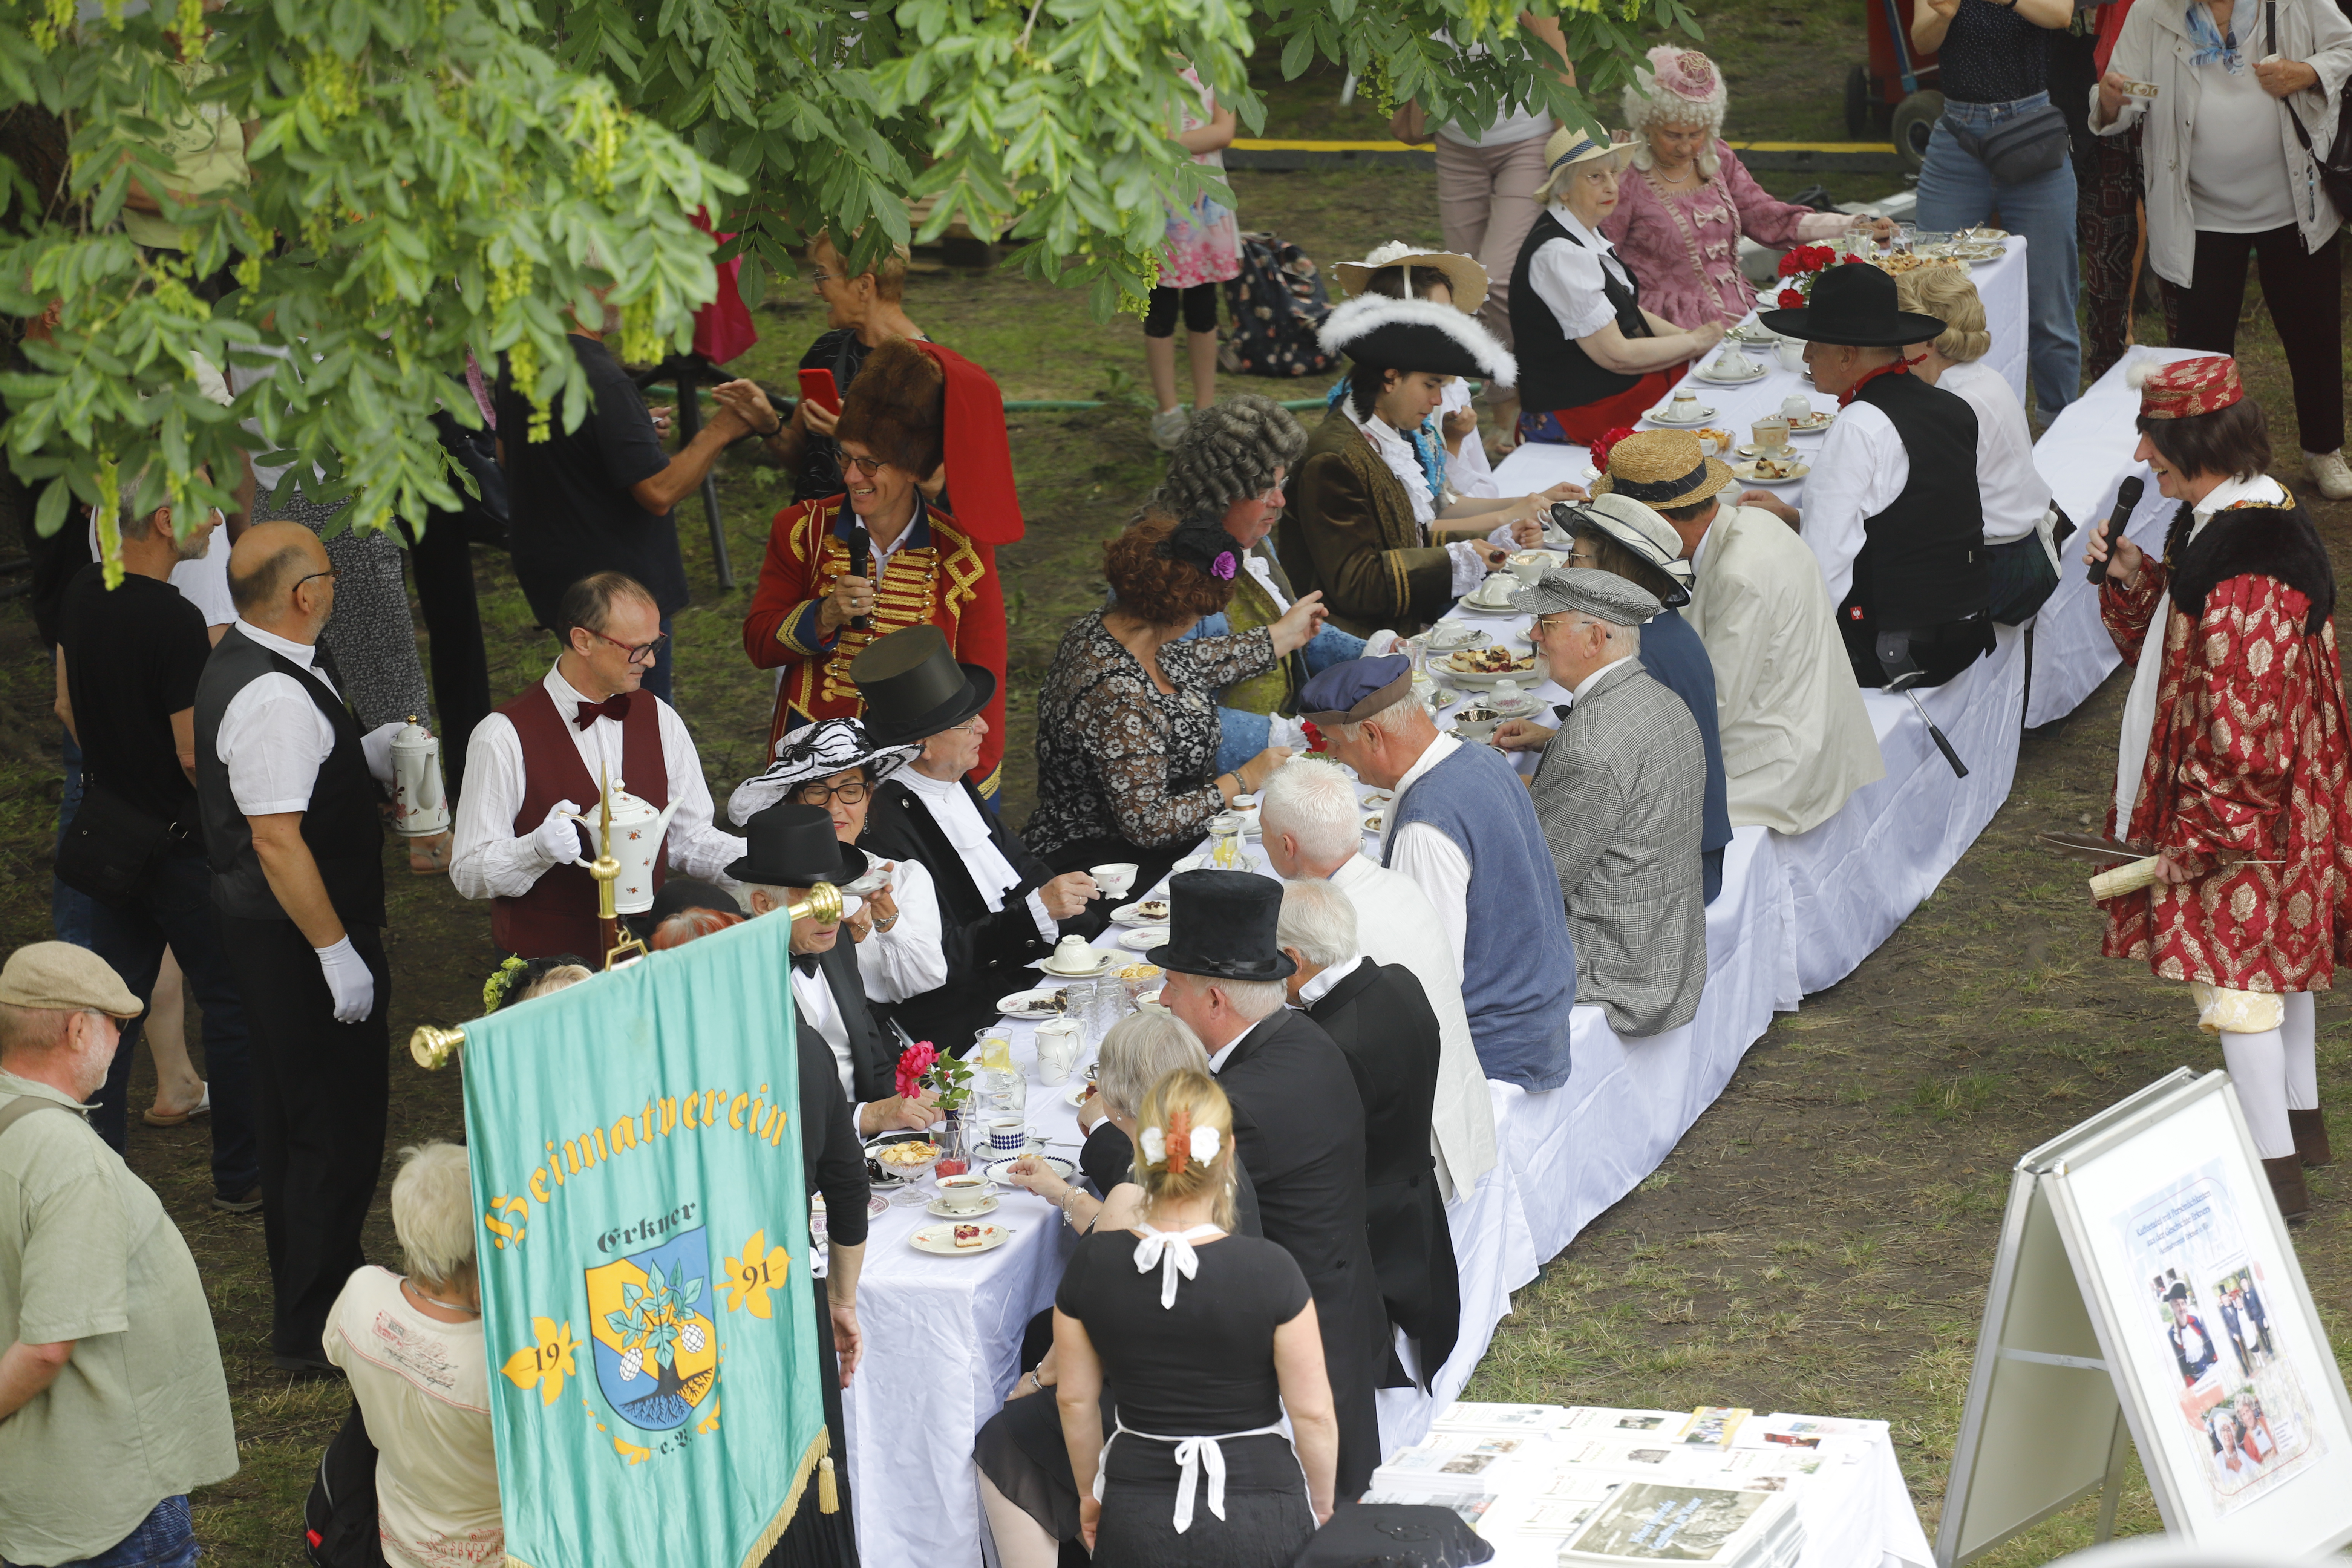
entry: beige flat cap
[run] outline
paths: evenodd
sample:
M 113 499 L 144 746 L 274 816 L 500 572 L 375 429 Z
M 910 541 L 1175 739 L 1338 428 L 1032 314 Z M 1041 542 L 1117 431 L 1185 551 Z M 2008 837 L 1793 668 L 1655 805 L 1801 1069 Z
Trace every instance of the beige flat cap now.
M 30 943 L 15 951 L 0 969 L 0 1004 L 46 1010 L 96 1011 L 126 1020 L 139 1016 L 145 1009 L 108 963 L 86 948 L 62 942 L 50 941 Z

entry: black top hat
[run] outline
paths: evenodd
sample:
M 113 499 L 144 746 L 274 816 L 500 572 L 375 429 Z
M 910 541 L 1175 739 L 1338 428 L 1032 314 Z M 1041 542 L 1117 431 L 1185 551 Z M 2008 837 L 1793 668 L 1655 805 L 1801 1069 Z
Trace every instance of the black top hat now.
M 726 875 L 736 881 L 776 887 L 805 888 L 822 882 L 842 885 L 866 875 L 868 864 L 863 850 L 836 837 L 829 813 L 820 806 L 780 802 L 755 814 L 745 826 L 746 853 L 726 868 Z
M 1279 949 L 1276 931 L 1284 895 L 1281 882 L 1252 872 L 1200 868 L 1180 873 L 1171 879 L 1171 941 L 1148 952 L 1146 961 L 1171 971 L 1238 981 L 1278 981 L 1295 973 L 1297 965 Z
M 1846 346 L 1898 347 L 1933 341 L 1945 331 L 1946 323 L 1936 318 L 1900 310 L 1894 279 L 1877 267 L 1864 263 L 1847 263 L 1826 268 L 1814 281 L 1808 307 L 1762 311 L 1759 320 L 1769 331 L 1797 339 Z
M 957 663 L 943 634 L 936 626 L 926 624 L 901 629 L 876 640 L 855 658 L 849 669 L 865 702 L 864 721 L 869 742 L 877 749 L 919 742 L 965 721 L 984 709 L 996 692 L 995 676 L 982 666 Z

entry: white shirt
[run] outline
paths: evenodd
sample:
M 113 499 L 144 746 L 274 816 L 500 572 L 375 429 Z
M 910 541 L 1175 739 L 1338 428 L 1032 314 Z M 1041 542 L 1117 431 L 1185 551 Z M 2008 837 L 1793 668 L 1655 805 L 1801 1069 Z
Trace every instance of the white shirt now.
M 1005 894 L 1018 886 L 1021 879 L 991 837 L 988 826 L 960 779 L 940 780 L 928 777 L 910 765 L 891 775 L 920 800 L 962 860 L 977 889 L 992 913 L 1003 910 Z M 1040 891 L 1033 889 L 1024 900 L 1042 940 L 1050 943 L 1058 940 L 1058 924 L 1047 912 Z
M 457 813 L 449 879 L 461 897 L 475 899 L 523 896 L 558 861 L 547 856 L 535 839 L 539 823 L 525 824 L 523 837 L 514 836 L 514 822 L 526 791 L 527 771 L 519 733 L 506 715 L 494 711 L 478 723 L 469 739 L 464 788 Z M 674 870 L 731 889 L 737 886 L 723 869 L 744 853 L 744 840 L 714 827 L 711 798 L 691 736 L 674 708 L 641 689 L 631 700 L 656 703 L 668 801 L 676 805 L 665 839 L 667 864 Z M 607 776 L 615 787 L 623 784 L 623 727 L 619 721 L 602 714 L 584 731 L 572 721 L 583 697 L 561 676 L 559 664 L 549 670 L 542 682 L 592 780 Z M 593 797 L 574 803 L 585 808 L 594 805 Z
M 931 875 L 920 862 L 902 858 L 893 863 L 888 883 L 900 915 L 888 931 L 875 928 L 864 942 L 856 944 L 864 990 L 871 1002 L 894 1003 L 937 989 L 946 983 L 947 970 L 942 943 L 942 920 Z
M 2246 68 L 2234 74 L 2218 61 L 2196 68 L 2198 97 L 2190 124 L 2187 183 L 2196 229 L 2229 233 L 2257 233 L 2298 223 L 2280 123 L 2281 105 L 2263 89 L 2252 68 L 2253 48 L 2246 47 Z M 2248 13 L 2236 13 L 2242 26 Z
M 1440 1064 L 1432 1112 L 1432 1142 L 1442 1197 L 1449 1201 L 1458 1193 L 1470 1191 L 1497 1162 L 1492 1103 L 1467 1021 L 1458 964 L 1430 937 L 1437 914 L 1417 883 L 1359 853 L 1332 872 L 1328 881 L 1357 907 L 1359 942 L 1370 960 L 1403 967 L 1418 978 L 1440 1026 Z
M 1497 499 L 1500 493 L 1478 431 L 1475 428 L 1446 454 L 1446 483 L 1456 496 Z M 1444 416 L 1468 407 L 1472 401 L 1465 378 L 1454 377 L 1446 384 L 1437 415 L 1441 429 Z
M 334 726 L 297 678 L 272 670 L 238 690 L 225 710 L 215 737 L 215 756 L 227 766 L 232 794 L 240 812 L 249 816 L 308 811 L 318 772 L 335 744 Z M 336 690 L 331 679 L 314 667 L 315 647 L 289 640 L 237 619 L 235 626 L 245 637 L 304 668 L 331 691 Z M 362 738 L 362 756 L 373 777 L 387 786 L 392 783 L 391 740 L 402 724 L 384 724 Z
M 1244 1027 L 1223 1047 L 1210 1054 L 1209 1062 L 1210 1069 L 1213 1075 L 1219 1074 L 1230 1057 L 1241 1043 L 1248 1037 L 1253 1031 L 1266 1021 L 1262 1019 Z
M 2021 402 L 2002 375 L 1982 360 L 1949 366 L 1934 384 L 1967 401 L 1978 416 L 1977 468 L 1983 515 L 1983 538 L 1988 544 L 2006 543 L 2036 531 L 2051 504 L 2052 491 L 2032 461 L 2032 438 Z
M 2171 600 L 2168 588 L 2159 597 L 2149 620 L 2122 717 L 2116 777 L 2116 832 L 2119 839 L 2128 835 L 2153 730 Z M 2284 489 L 2266 475 L 2248 480 L 2231 479 L 2215 487 L 2192 510 L 2191 542 L 2204 530 L 2215 513 L 2245 500 L 2270 505 L 2284 504 L 2288 499 Z
M 853 1063 L 848 1047 L 845 1023 L 824 971 L 804 974 L 796 965 L 790 968 L 790 979 L 798 1019 L 813 1027 L 825 1042 L 834 1056 L 843 1093 L 856 1107 Z
M 1847 405 L 1831 426 L 1805 489 L 1801 533 L 1819 561 L 1832 607 L 1843 603 L 1852 587 L 1853 563 L 1865 542 L 1864 520 L 1885 510 L 1909 483 L 1908 454 L 1891 421 L 1874 405 L 1857 401 Z
M 1622 259 L 1605 237 L 1584 225 L 1562 204 L 1555 200 L 1548 209 L 1553 218 L 1582 242 L 1582 247 L 1565 239 L 1552 239 L 1540 247 L 1529 263 L 1529 284 L 1538 299 L 1550 308 L 1565 336 L 1575 342 L 1616 321 L 1616 312 L 1604 293 L 1604 275 L 1612 276 L 1622 289 L 1633 285 Z
M 1569 691 L 1569 699 L 1570 707 L 1606 672 L 1635 657 L 1629 654 L 1612 660 L 1591 672 Z
M 1429 898 L 1457 974 L 1463 972 L 1466 929 L 1466 896 L 1472 868 L 1467 855 L 1451 837 L 1429 824 L 1413 823 L 1391 831 L 1388 857 L 1389 868 L 1409 877 Z M 1441 732 L 1395 785 L 1391 818 L 1411 787 L 1464 743 L 1452 734 Z
M 1301 1010 L 1307 1008 L 1328 994 L 1339 983 L 1358 970 L 1366 961 L 1366 955 L 1360 953 L 1354 957 L 1328 967 L 1302 984 L 1293 1005 Z

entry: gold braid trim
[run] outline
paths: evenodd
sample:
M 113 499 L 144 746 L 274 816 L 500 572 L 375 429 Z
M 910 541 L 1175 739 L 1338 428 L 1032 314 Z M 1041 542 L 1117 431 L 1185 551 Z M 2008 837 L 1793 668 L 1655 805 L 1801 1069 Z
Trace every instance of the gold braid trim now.
M 977 586 L 986 575 L 986 570 L 976 549 L 968 538 L 956 530 L 942 527 L 935 513 L 930 521 L 934 541 L 952 542 L 952 548 L 947 551 L 942 564 L 949 579 L 942 605 L 950 614 L 959 616 L 962 605 L 976 597 Z
M 816 1473 L 820 1462 L 829 1455 L 830 1430 L 821 1423 L 796 1470 L 795 1477 L 785 1501 L 741 1559 L 741 1568 L 757 1568 L 778 1543 L 795 1515 L 812 1477 Z

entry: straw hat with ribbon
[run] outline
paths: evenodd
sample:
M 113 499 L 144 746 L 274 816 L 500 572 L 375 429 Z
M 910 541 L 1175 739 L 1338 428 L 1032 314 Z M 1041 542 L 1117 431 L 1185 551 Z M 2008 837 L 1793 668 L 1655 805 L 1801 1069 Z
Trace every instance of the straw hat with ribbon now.
M 1469 256 L 1413 247 L 1393 240 L 1376 248 L 1360 261 L 1342 261 L 1334 267 L 1339 290 L 1344 299 L 1363 294 L 1375 273 L 1393 267 L 1406 269 L 1405 298 L 1416 298 L 1412 269 L 1433 270 L 1446 277 L 1453 306 L 1465 314 L 1476 314 L 1490 287 L 1490 276 L 1483 265 Z
M 1606 472 L 1591 486 L 1592 496 L 1618 493 L 1659 510 L 1694 505 L 1731 487 L 1737 482 L 1730 468 L 1717 458 L 1705 456 L 1698 436 L 1688 430 L 1642 431 L 1621 438 L 1609 449 Z
M 1538 203 L 1557 195 L 1571 169 L 1578 165 L 1605 158 L 1613 159 L 1616 168 L 1622 172 L 1636 152 L 1632 142 L 1597 142 L 1583 130 L 1565 125 L 1553 132 L 1545 146 L 1546 179 L 1536 194 Z

